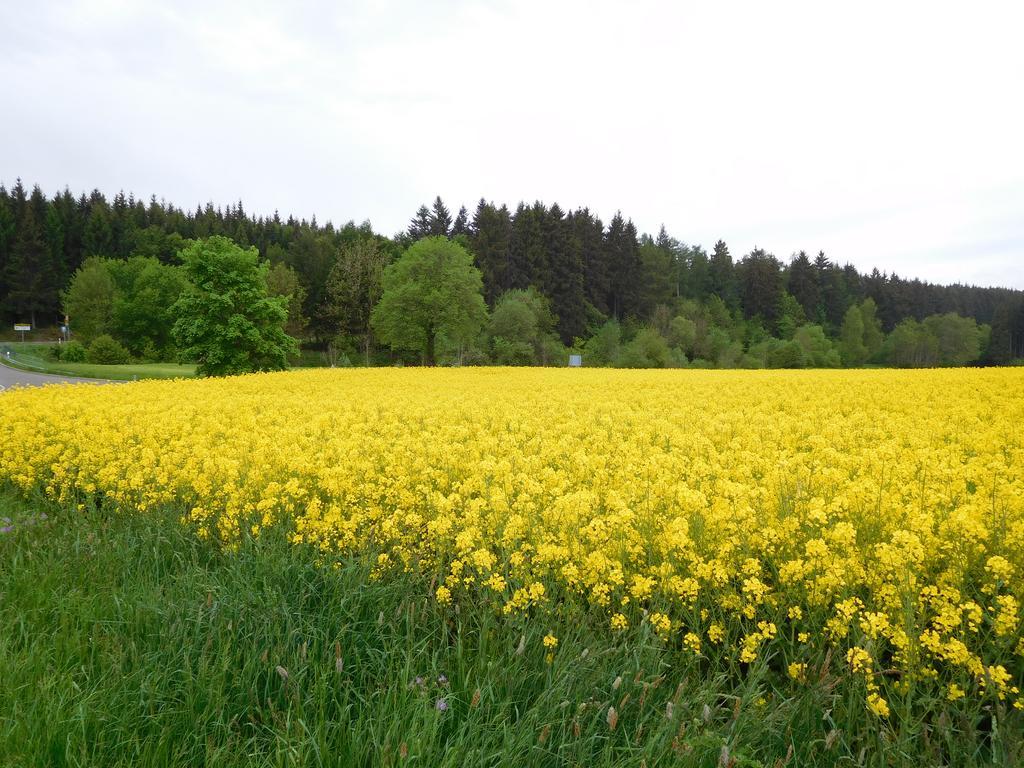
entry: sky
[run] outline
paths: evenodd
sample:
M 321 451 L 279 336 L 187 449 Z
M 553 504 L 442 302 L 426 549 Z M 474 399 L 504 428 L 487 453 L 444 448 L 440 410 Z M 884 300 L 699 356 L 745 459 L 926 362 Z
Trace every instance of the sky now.
M 0 104 L 0 183 L 39 184 L 48 195 L 62 189 L 155 196 L 181 207 L 243 201 L 247 212 L 370 223 L 385 235 L 403 230 L 418 207 L 440 195 L 453 211 L 484 198 L 513 206 L 521 200 L 590 208 L 607 222 L 620 209 L 641 231 L 656 233 L 662 223 L 679 240 L 707 247 L 723 238 L 736 258 L 760 246 L 786 262 L 796 250 L 823 251 L 834 261 L 926 280 L 1024 288 L 1024 16 L 1024 3 L 1013 2 L 727 2 L 482 1 L 229 3 L 216 0 L 149 3 L 113 0 L 0 0 Z

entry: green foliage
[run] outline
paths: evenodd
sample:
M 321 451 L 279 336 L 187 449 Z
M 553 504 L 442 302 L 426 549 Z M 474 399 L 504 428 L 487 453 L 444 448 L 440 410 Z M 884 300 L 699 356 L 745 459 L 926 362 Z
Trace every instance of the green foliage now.
M 383 287 L 383 274 L 390 257 L 376 238 L 361 237 L 341 249 L 328 277 L 322 314 L 326 324 L 336 329 L 339 342 L 354 352 L 360 349 L 368 364 L 373 341 L 371 315 L 374 307 L 381 298 Z
M 807 319 L 803 308 L 794 296 L 788 293 L 783 293 L 780 298 L 778 312 L 778 319 L 777 324 L 779 337 L 785 340 L 792 339 L 797 329 L 805 323 Z
M 95 338 L 87 348 L 86 361 L 92 364 L 107 365 L 120 365 L 128 363 L 130 359 L 130 354 L 128 350 L 111 336 L 104 334 Z
M 583 359 L 584 365 L 597 367 L 610 365 L 618 359 L 622 336 L 620 324 L 616 320 L 612 319 L 605 322 L 583 345 Z
M 284 297 L 287 301 L 287 319 L 285 325 L 285 332 L 290 336 L 297 339 L 303 339 L 309 322 L 303 312 L 303 305 L 307 294 L 301 283 L 298 273 L 292 268 L 283 263 L 277 263 L 268 270 L 266 277 L 268 293 L 271 297 Z
M 677 316 L 671 321 L 669 335 L 669 341 L 673 347 L 677 348 L 685 354 L 689 355 L 693 352 L 697 338 L 697 325 L 692 319 L 682 316 Z
M 801 345 L 795 340 L 779 341 L 773 344 L 768 348 L 766 356 L 766 366 L 770 368 L 784 368 L 789 369 L 805 367 L 806 363 L 804 351 Z
M 71 341 L 66 343 L 54 345 L 51 349 L 51 355 L 54 360 L 70 363 L 82 363 L 87 361 L 87 350 L 85 346 L 77 341 Z
M 873 359 L 880 353 L 884 340 L 884 335 L 880 321 L 877 316 L 877 306 L 874 300 L 869 297 L 863 301 L 860 307 L 863 329 L 863 340 L 868 360 Z
M 796 332 L 793 339 L 801 348 L 805 366 L 817 368 L 835 368 L 841 365 L 840 355 L 826 335 L 821 325 L 802 325 Z
M 116 286 L 104 259 L 98 258 L 89 258 L 75 274 L 63 297 L 63 309 L 69 318 L 71 331 L 86 344 L 96 337 L 110 332 Z
M 927 317 L 922 323 L 910 318 L 900 322 L 886 340 L 884 350 L 886 358 L 891 365 L 898 367 L 960 366 L 975 362 L 981 356 L 988 331 L 985 327 L 979 327 L 973 318 L 964 318 L 952 313 Z
M 534 288 L 524 290 L 516 289 L 505 293 L 497 302 L 490 319 L 490 335 L 496 363 L 508 365 L 552 364 L 558 354 L 552 355 L 553 351 L 560 350 L 561 346 L 554 335 L 555 319 L 551 313 L 549 303 Z
M 112 335 L 128 347 L 133 354 L 153 360 L 169 360 L 176 357 L 172 329 L 176 319 L 172 309 L 188 283 L 181 267 L 162 264 L 157 258 L 136 256 L 124 261 L 109 260 L 104 263 L 113 276 L 117 288 L 113 298 L 111 324 Z
M 463 247 L 442 237 L 427 237 L 413 244 L 398 261 L 383 270 L 383 293 L 371 316 L 371 324 L 383 342 L 395 349 L 419 353 L 428 366 L 435 363 L 438 338 L 460 347 L 470 344 L 486 322 L 487 312 L 482 296 L 481 274 L 473 265 L 471 256 Z
M 973 318 L 964 318 L 952 312 L 940 315 L 933 315 L 923 320 L 923 326 L 936 339 L 938 364 L 944 366 L 961 366 L 976 361 L 979 357 L 983 348 L 984 333 Z
M 653 328 L 644 328 L 639 330 L 633 339 L 621 351 L 616 362 L 616 366 L 624 368 L 663 368 L 671 366 L 673 361 L 668 344 L 664 338 Z
M 202 376 L 235 374 L 286 369 L 290 356 L 297 354 L 299 345 L 283 331 L 287 318 L 287 299 L 269 296 L 266 282 L 267 264 L 260 262 L 255 248 L 244 250 L 225 237 L 215 236 L 192 244 L 181 253 L 189 285 L 173 307 L 177 319 L 173 327 L 173 336 L 183 356 L 196 361 L 198 374 Z
M 896 327 L 886 340 L 886 345 L 888 349 L 888 360 L 894 367 L 927 367 L 936 365 L 938 361 L 938 342 L 925 326 L 912 318 L 907 318 Z
M 851 306 L 846 312 L 840 332 L 840 351 L 844 365 L 851 367 L 862 365 L 868 356 L 868 349 L 864 341 L 865 329 L 862 310 L 856 306 Z

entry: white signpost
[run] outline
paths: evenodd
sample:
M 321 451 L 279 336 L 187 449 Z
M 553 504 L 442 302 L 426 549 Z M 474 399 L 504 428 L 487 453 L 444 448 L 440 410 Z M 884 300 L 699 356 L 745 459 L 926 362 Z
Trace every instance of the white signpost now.
M 571 354 L 569 357 L 569 367 L 582 367 L 582 356 L 578 354 Z
M 32 326 L 29 324 L 14 324 L 14 330 L 21 333 L 21 340 L 23 343 L 25 339 L 24 336 L 25 332 L 28 332 L 32 330 Z

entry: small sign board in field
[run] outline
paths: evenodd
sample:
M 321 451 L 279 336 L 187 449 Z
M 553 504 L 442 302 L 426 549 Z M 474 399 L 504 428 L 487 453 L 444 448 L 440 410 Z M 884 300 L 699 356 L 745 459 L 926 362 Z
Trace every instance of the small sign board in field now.
M 25 324 L 15 323 L 14 326 L 14 330 L 21 333 L 21 341 L 24 342 L 24 333 L 32 330 L 31 324 Z
M 582 356 L 578 354 L 571 354 L 569 357 L 569 367 L 582 367 Z

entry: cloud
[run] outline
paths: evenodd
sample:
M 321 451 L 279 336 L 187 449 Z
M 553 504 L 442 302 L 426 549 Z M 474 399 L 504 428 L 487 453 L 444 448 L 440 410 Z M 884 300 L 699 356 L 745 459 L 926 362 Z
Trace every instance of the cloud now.
M 0 64 L 0 94 L 12 109 L 0 126 L 0 173 L 45 186 L 155 194 L 182 206 L 242 199 L 251 212 L 283 211 L 325 220 L 369 219 L 387 234 L 402 228 L 417 207 L 440 193 L 453 208 L 484 197 L 507 203 L 540 199 L 567 207 L 588 206 L 607 219 L 619 208 L 647 232 L 662 224 L 683 241 L 708 245 L 722 237 L 736 255 L 759 245 L 786 259 L 795 249 L 824 250 L 836 261 L 944 282 L 955 280 L 1024 287 L 1024 151 L 1024 107 L 1015 95 L 1024 55 L 1015 38 L 1024 20 L 1019 4 L 863 3 L 848 7 L 823 3 L 497 2 L 374 2 L 281 4 L 68 2 L 0 6 L 0 23 L 8 31 Z

